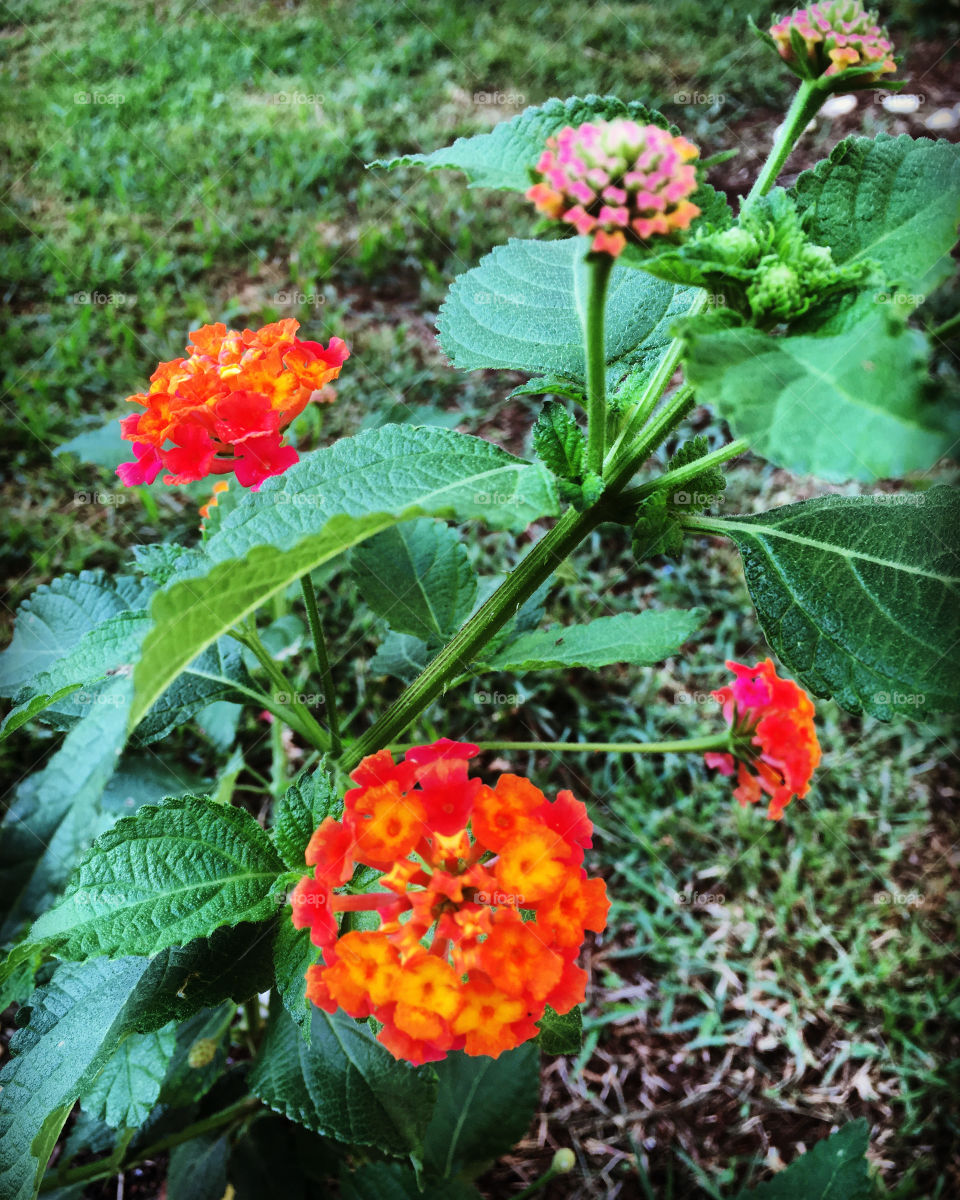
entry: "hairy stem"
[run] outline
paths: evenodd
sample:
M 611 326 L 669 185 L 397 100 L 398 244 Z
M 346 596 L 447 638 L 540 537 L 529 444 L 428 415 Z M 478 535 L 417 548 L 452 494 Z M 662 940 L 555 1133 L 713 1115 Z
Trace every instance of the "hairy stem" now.
M 331 752 L 335 755 L 339 754 L 341 746 L 339 719 L 336 702 L 336 696 L 325 638 L 319 615 L 315 590 L 310 574 L 307 573 L 301 577 L 301 585 L 324 695 L 325 713 L 330 730 Z
M 828 94 L 818 80 L 802 80 L 783 123 L 780 128 L 767 159 L 744 202 L 744 207 L 757 198 L 766 194 L 774 185 L 786 161 L 809 122 L 819 109 Z
M 467 670 L 481 647 L 517 612 L 520 607 L 603 518 L 596 508 L 582 513 L 568 510 L 509 575 L 504 582 L 383 715 L 343 756 L 342 767 L 351 771 L 363 757 L 386 746 L 408 727 L 445 689 L 451 679 Z
M 638 502 L 656 493 L 677 488 L 691 481 L 704 471 L 746 452 L 749 448 L 748 440 L 740 438 L 733 441 L 684 466 L 665 472 L 654 479 L 621 493 L 624 504 Z
M 728 750 L 730 746 L 730 731 L 726 729 L 723 733 L 695 738 L 656 742 L 551 742 L 529 741 L 489 741 L 475 743 L 481 751 L 535 751 L 606 753 L 646 753 L 653 754 L 690 752 L 695 753 L 717 750 Z M 393 752 L 404 751 L 411 748 L 413 744 L 397 744 L 390 747 Z

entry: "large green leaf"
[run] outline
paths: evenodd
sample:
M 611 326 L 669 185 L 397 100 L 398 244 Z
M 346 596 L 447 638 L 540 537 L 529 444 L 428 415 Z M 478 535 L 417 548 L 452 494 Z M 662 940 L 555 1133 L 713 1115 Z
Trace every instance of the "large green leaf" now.
M 61 746 L 40 770 L 18 784 L 0 830 L 0 906 L 5 916 L 0 934 L 5 940 L 15 936 L 24 921 L 44 910 L 62 888 L 74 866 L 93 839 L 115 819 L 101 810 L 101 796 L 117 765 L 124 743 L 131 688 L 129 679 L 117 677 L 84 719 L 67 734 Z
M 109 577 L 104 571 L 96 570 L 59 578 L 37 589 L 18 609 L 12 641 L 0 655 L 0 695 L 14 697 L 22 687 L 72 649 L 86 633 L 117 614 L 144 607 L 154 586 L 151 582 L 130 576 Z
M 492 655 L 483 665 L 492 669 L 517 672 L 550 668 L 581 667 L 594 669 L 616 663 L 650 665 L 659 662 L 678 650 L 700 626 L 705 615 L 701 609 L 681 610 L 666 609 L 599 617 L 585 625 L 560 626 L 524 633 Z
M 81 1108 L 113 1127 L 140 1128 L 156 1103 L 176 1042 L 176 1026 L 171 1023 L 158 1030 L 143 1034 L 133 1033 L 125 1038 L 89 1087 L 85 1088 L 80 1097 Z
M 737 1200 L 807 1200 L 868 1200 L 876 1194 L 870 1178 L 866 1156 L 869 1131 L 867 1121 L 861 1118 L 845 1125 L 835 1133 L 817 1143 L 772 1179 L 751 1190 L 739 1193 Z
M 111 961 L 99 959 L 59 967 L 47 986 L 36 993 L 29 1011 L 29 1023 L 14 1035 L 10 1047 L 11 1056 L 0 1074 L 0 1192 L 6 1200 L 28 1200 L 35 1196 L 46 1162 L 75 1101 L 105 1065 L 128 1030 L 126 1010 L 131 995 L 150 964 L 143 957 Z
M 457 139 L 453 145 L 425 154 L 412 154 L 375 162 L 370 165 L 390 167 L 416 165 L 429 169 L 450 168 L 462 170 L 468 178 L 469 186 L 521 191 L 526 191 L 531 184 L 530 169 L 535 166 L 545 146 L 547 138 L 567 125 L 576 126 L 588 121 L 628 117 L 642 124 L 657 124 L 665 128 L 670 127 L 663 115 L 637 101 L 625 103 L 614 97 L 591 94 L 582 98 L 574 97 L 563 101 L 553 97 L 541 106 L 531 107 L 510 120 L 496 125 L 491 132 Z
M 814 243 L 829 245 L 837 262 L 876 261 L 892 283 L 899 285 L 905 295 L 914 294 L 913 306 L 953 272 L 950 252 L 956 241 L 960 209 L 960 147 L 943 140 L 914 139 L 906 135 L 895 137 L 882 133 L 874 139 L 851 137 L 835 146 L 829 158 L 799 176 L 794 189 L 800 208 L 807 216 L 807 229 Z
M 274 965 L 277 990 L 285 1008 L 296 1024 L 303 1037 L 308 1041 L 310 1037 L 313 1005 L 306 999 L 306 974 L 309 967 L 317 963 L 320 955 L 319 949 L 311 943 L 309 929 L 295 930 L 288 912 L 283 912 L 274 946 Z
M 477 580 L 461 537 L 457 531 L 437 521 L 423 519 L 391 527 L 362 543 L 353 553 L 352 564 L 362 598 L 373 611 L 386 620 L 392 630 L 431 642 L 440 642 L 454 632 L 470 612 L 477 592 Z
M 523 370 L 533 374 L 556 374 L 582 383 L 585 377 L 583 338 L 588 285 L 587 238 L 572 238 L 553 242 L 512 239 L 485 257 L 476 267 L 455 279 L 438 317 L 438 335 L 441 346 L 454 365 L 463 369 L 500 368 Z M 670 327 L 688 309 L 695 291 L 616 264 L 610 278 L 605 328 L 607 373 L 612 385 L 629 373 L 653 370 L 671 340 Z
M 271 893 L 284 866 L 266 833 L 246 811 L 197 797 L 186 796 L 145 808 L 121 820 L 96 841 L 73 876 L 62 900 L 35 922 L 29 938 L 63 957 L 79 958 L 93 955 L 154 954 L 165 948 L 210 935 L 221 926 L 261 920 L 275 913 L 277 904 Z
M 902 315 L 892 305 L 878 305 L 858 323 L 832 336 L 772 336 L 746 327 L 707 331 L 693 322 L 686 332 L 685 370 L 701 401 L 716 405 L 738 436 L 746 438 L 755 452 L 788 469 L 835 481 L 854 479 L 869 481 L 930 467 L 953 443 L 946 416 L 923 399 L 928 347 L 923 333 L 906 327 Z
M 436 1108 L 426 1132 L 424 1144 L 424 1165 L 426 1170 L 446 1178 L 460 1174 L 473 1175 L 509 1149 L 524 1135 L 537 1108 L 539 1097 L 539 1053 L 534 1043 L 526 1043 L 493 1059 L 485 1056 L 471 1057 L 461 1052 L 453 1052 L 436 1065 L 439 1087 Z
M 395 1156 L 419 1155 L 438 1091 L 436 1077 L 431 1068 L 416 1068 L 398 1060 L 377 1042 L 367 1026 L 338 1012 L 331 1016 L 317 1008 L 313 1010 L 310 1044 L 305 1041 L 284 1007 L 275 999 L 272 1008 L 269 1029 L 250 1078 L 250 1088 L 266 1105 L 312 1130 L 354 1145 L 368 1145 Z
M 397 522 L 426 514 L 481 519 L 493 528 L 520 531 L 536 518 L 558 513 L 554 485 L 548 473 L 480 439 L 440 429 L 386 426 L 342 440 L 309 456 L 281 476 L 267 480 L 258 493 L 248 493 L 205 546 L 204 574 L 175 578 L 154 597 L 151 612 L 155 622 L 135 672 L 136 695 L 130 721 L 135 725 L 188 663 L 208 645 L 290 583 L 354 545 Z
M 732 538 L 740 550 L 748 586 L 768 642 L 789 670 L 816 696 L 833 696 L 844 708 L 889 720 L 894 714 L 917 716 L 924 711 L 957 710 L 957 649 L 960 636 L 960 550 L 956 538 L 960 520 L 960 492 L 940 485 L 926 492 L 856 497 L 828 496 L 734 519 L 690 518 L 692 527 Z
M 215 1131 L 176 1146 L 171 1153 L 166 1193 L 167 1200 L 222 1200 L 227 1190 L 227 1165 L 231 1144 L 226 1136 Z

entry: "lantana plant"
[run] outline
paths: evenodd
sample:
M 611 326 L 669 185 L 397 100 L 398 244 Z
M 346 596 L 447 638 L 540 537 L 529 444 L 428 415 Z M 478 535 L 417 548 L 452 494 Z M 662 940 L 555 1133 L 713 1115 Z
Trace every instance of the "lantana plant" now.
M 597 95 L 545 102 L 475 138 L 377 165 L 460 170 L 470 185 L 526 195 L 538 236 L 510 239 L 453 282 L 438 318 L 439 345 L 455 367 L 526 373 L 520 394 L 545 397 L 524 460 L 492 441 L 443 428 L 385 424 L 302 454 L 284 437 L 306 406 L 330 403 L 350 350 L 336 331 L 311 341 L 292 318 L 241 331 L 213 322 L 191 332 L 184 357 L 158 365 L 121 424 L 132 458 L 117 471 L 125 486 L 177 487 L 207 479 L 213 491 L 196 544 L 138 546 L 128 574 L 85 571 L 42 587 L 22 607 L 0 665 L 8 736 L 33 720 L 65 735 L 43 766 L 20 784 L 3 824 L 3 1002 L 22 1005 L 0 1092 L 0 1174 L 4 1196 L 20 1198 L 105 1177 L 167 1149 L 181 1165 L 213 1161 L 222 1194 L 239 1162 L 229 1151 L 267 1108 L 321 1136 L 345 1188 L 389 1194 L 473 1195 L 468 1178 L 521 1137 L 534 1111 L 540 1055 L 580 1053 L 580 1008 L 591 992 L 582 948 L 605 929 L 609 899 L 592 854 L 591 798 L 557 787 L 536 751 L 691 755 L 695 779 L 720 774 L 757 820 L 806 821 L 819 796 L 815 696 L 884 720 L 957 707 L 958 493 L 924 475 L 954 445 L 955 425 L 928 380 L 929 338 L 910 315 L 949 274 L 960 212 L 960 163 L 955 145 L 904 136 L 849 137 L 786 189 L 776 182 L 812 115 L 832 93 L 896 84 L 892 43 L 857 0 L 836 0 L 776 19 L 764 38 L 802 82 L 753 188 L 732 205 L 709 185 L 709 165 L 690 138 L 641 102 Z M 478 718 L 466 742 L 435 736 L 453 689 L 486 674 L 654 667 L 697 639 L 705 611 L 666 607 L 545 625 L 545 584 L 599 526 L 626 541 L 647 574 L 717 538 L 734 542 L 772 656 L 717 665 L 700 737 L 646 743 L 562 742 L 503 742 Z M 374 666 L 404 685 L 371 724 L 339 706 L 338 672 L 352 667 L 349 645 L 326 641 L 321 583 L 328 563 L 355 575 L 361 598 L 387 630 Z M 723 506 L 723 465 L 750 452 L 787 471 L 866 488 L 742 514 Z M 163 743 L 192 722 L 223 750 L 223 777 L 185 794 L 172 790 Z M 76 1102 L 85 1118 L 117 1131 L 84 1164 L 46 1163 Z M 512 570 L 471 557 L 456 526 L 470 521 L 530 538 Z M 236 734 L 240 706 L 249 706 L 272 741 L 274 773 L 252 788 Z M 731 436 L 695 437 L 685 424 L 695 402 L 725 420 Z M 309 636 L 290 646 L 279 634 L 301 604 Z M 896 505 L 876 480 L 911 476 Z M 228 1055 L 232 1029 L 245 1038 L 246 1062 Z M 301 691 L 302 668 L 315 673 L 315 690 Z

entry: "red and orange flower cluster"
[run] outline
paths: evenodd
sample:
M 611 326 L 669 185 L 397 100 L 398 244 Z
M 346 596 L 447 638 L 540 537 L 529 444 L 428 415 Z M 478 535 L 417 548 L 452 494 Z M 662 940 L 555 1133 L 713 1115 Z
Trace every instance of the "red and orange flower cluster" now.
M 133 442 L 134 462 L 122 464 L 116 472 L 126 486 L 153 482 L 162 468 L 166 484 L 182 484 L 233 471 L 241 486 L 256 488 L 269 476 L 279 474 L 299 460 L 296 449 L 283 443 L 282 432 L 327 383 L 336 378 L 350 353 L 342 339 L 334 337 L 327 346 L 295 337 L 299 323 L 290 317 L 256 330 L 229 331 L 224 324 L 208 325 L 192 332 L 185 357 L 160 364 L 151 377 L 150 391 L 127 398 L 145 409 L 121 420 L 124 439 Z
M 314 873 L 301 880 L 291 898 L 295 927 L 310 928 L 312 941 L 323 950 L 323 962 L 308 968 L 307 998 L 329 1013 L 339 1008 L 356 1019 L 372 1016 L 383 1025 L 378 1038 L 395 1056 L 417 1064 L 440 1059 L 450 1050 L 494 1057 L 533 1037 L 548 1005 L 562 1015 L 584 999 L 587 975 L 575 962 L 587 930 L 603 930 L 609 905 L 602 879 L 589 877 L 583 867 L 584 849 L 592 846 L 592 826 L 583 804 L 564 791 L 551 803 L 528 779 L 505 773 L 491 789 L 466 773 L 478 747 L 442 739 L 431 745 L 412 748 L 398 764 L 387 749 L 365 759 L 350 777 L 358 785 L 345 793 L 343 819 L 327 818 L 314 833 L 305 856 Z M 351 877 L 357 863 L 382 871 L 382 891 L 351 894 L 339 890 Z M 379 927 L 339 931 L 337 914 L 367 910 L 379 914 Z
M 832 0 L 795 11 L 772 26 L 770 32 L 782 58 L 800 74 L 811 77 L 834 76 L 851 67 L 875 66 L 874 72 L 862 78 L 868 81 L 878 80 L 882 75 L 896 70 L 896 64 L 892 56 L 893 45 L 884 28 L 877 23 L 877 14 L 867 11 L 858 0 Z
M 691 162 L 700 153 L 694 144 L 655 125 L 642 125 L 628 118 L 565 127 L 547 141 L 547 146 L 536 166 L 536 174 L 542 177 L 525 194 L 539 210 L 551 218 L 570 223 L 581 236 L 593 235 L 591 251 L 618 256 L 627 244 L 686 229 L 701 210 L 688 198 L 698 187 L 696 171 Z
M 807 794 L 811 777 L 820 760 L 821 753 L 813 722 L 814 706 L 808 695 L 794 681 L 778 678 L 773 661 L 768 658 L 752 667 L 730 661 L 725 664 L 736 676 L 734 683 L 711 693 L 722 704 L 724 716 L 734 733 L 734 753 L 707 752 L 705 762 L 730 777 L 736 772 L 738 785 L 733 793 L 742 805 L 756 803 L 765 794 L 769 796 L 768 817 L 779 820 L 793 796 L 801 798 Z

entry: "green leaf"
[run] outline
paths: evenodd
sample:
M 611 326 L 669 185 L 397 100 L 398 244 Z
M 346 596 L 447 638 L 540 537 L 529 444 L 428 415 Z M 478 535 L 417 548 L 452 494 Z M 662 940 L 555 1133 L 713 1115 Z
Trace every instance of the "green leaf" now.
M 352 566 L 362 598 L 375 613 L 385 619 L 392 630 L 431 642 L 442 642 L 457 629 L 471 610 L 477 592 L 477 580 L 459 532 L 437 521 L 422 519 L 385 529 L 357 547 L 352 554 Z
M 746 578 L 766 639 L 791 673 L 810 691 L 819 696 L 832 696 L 846 709 L 888 720 L 895 714 L 914 716 L 931 711 L 957 711 L 957 646 L 960 635 L 960 556 L 955 535 L 960 523 L 960 492 L 940 485 L 924 492 L 852 497 L 828 496 L 730 520 L 691 518 L 692 527 L 731 538 L 740 549 Z
M 705 614 L 700 609 L 682 610 L 646 610 L 639 614 L 626 613 L 597 618 L 586 625 L 558 626 L 523 634 L 482 663 L 487 668 L 508 671 L 522 671 L 552 668 L 579 667 L 594 669 L 616 663 L 650 665 L 661 661 L 679 649 L 699 627 Z
M 466 174 L 470 187 L 482 187 L 525 192 L 531 185 L 530 169 L 534 167 L 544 149 L 547 138 L 567 125 L 577 126 L 587 121 L 628 117 L 642 124 L 654 124 L 677 131 L 660 113 L 636 101 L 625 103 L 615 97 L 590 94 L 583 98 L 575 97 L 562 101 L 553 97 L 541 106 L 531 107 L 509 121 L 497 124 L 491 132 L 457 139 L 453 145 L 427 154 L 413 154 L 374 162 L 369 165 L 388 167 L 419 165 L 428 169 L 451 168 L 462 170 Z
M 435 1066 L 440 1082 L 437 1103 L 424 1140 L 424 1166 L 426 1171 L 448 1179 L 460 1174 L 473 1175 L 511 1148 L 525 1133 L 536 1111 L 539 1099 L 539 1053 L 534 1043 L 526 1043 L 493 1059 L 485 1056 L 471 1057 L 461 1052 L 453 1052 Z
M 143 609 L 153 588 L 153 583 L 130 576 L 110 577 L 101 569 L 59 578 L 37 589 L 18 609 L 12 641 L 0 655 L 0 695 L 12 697 L 26 684 L 74 647 L 83 635 L 111 617 L 132 609 Z
M 273 840 L 287 867 L 293 870 L 303 869 L 306 865 L 304 855 L 306 847 L 313 833 L 327 816 L 338 816 L 342 808 L 342 799 L 334 783 L 325 758 L 319 764 L 310 775 L 302 774 L 288 788 L 274 808 L 271 831 Z
M 58 446 L 53 451 L 54 456 L 65 454 L 75 455 L 81 462 L 90 463 L 113 470 L 122 463 L 129 460 L 131 451 L 130 443 L 123 438 L 120 419 L 128 414 L 121 412 L 102 426 L 83 432 Z
M 171 1023 L 158 1030 L 143 1034 L 133 1033 L 125 1038 L 99 1074 L 80 1096 L 81 1108 L 114 1128 L 140 1128 L 156 1103 L 176 1042 L 176 1026 Z
M 908 329 L 892 305 L 874 305 L 875 311 L 847 330 L 830 336 L 772 336 L 742 327 L 702 333 L 694 322 L 686 330 L 685 370 L 701 402 L 715 404 L 737 436 L 747 438 L 755 452 L 788 469 L 834 481 L 897 476 L 928 467 L 949 450 L 953 440 L 944 414 L 923 400 L 927 355 L 927 340 L 919 331 Z
M 542 1052 L 553 1055 L 568 1055 L 579 1054 L 583 1045 L 583 1028 L 581 1008 L 577 1006 L 563 1016 L 559 1014 L 547 1005 L 543 1018 L 536 1022 L 541 1032 L 537 1040 Z
M 58 750 L 40 770 L 18 784 L 0 829 L 0 908 L 6 915 L 0 934 L 6 941 L 16 936 L 23 922 L 46 909 L 60 891 L 87 846 L 114 818 L 104 815 L 99 804 L 105 787 L 115 770 L 125 741 L 126 715 L 130 700 L 130 680 L 118 678 L 89 715 L 68 733 Z
M 239 644 L 228 638 L 221 638 L 214 644 L 209 646 L 193 661 L 188 665 L 152 706 L 134 732 L 134 739 L 138 744 L 146 745 L 162 740 L 175 728 L 197 716 L 214 703 L 231 698 L 250 698 L 245 690 L 250 684 Z
M 209 938 L 198 938 L 184 946 L 172 946 L 152 959 L 130 1023 L 140 1033 L 156 1029 L 172 1020 L 182 1021 L 201 1011 L 229 1000 L 239 1004 L 271 988 L 273 979 L 272 947 L 277 931 L 277 920 L 253 924 L 245 922 L 234 926 L 221 925 Z
M 845 1125 L 835 1133 L 820 1141 L 773 1178 L 748 1191 L 739 1192 L 737 1200 L 810 1200 L 869 1200 L 875 1193 L 869 1174 L 866 1156 L 869 1127 L 864 1117 Z
M 429 1068 L 416 1068 L 398 1060 L 376 1041 L 366 1024 L 356 1022 L 340 1012 L 330 1015 L 314 1007 L 309 1046 L 283 1006 L 274 999 L 267 1036 L 249 1079 L 252 1092 L 271 1108 L 314 1131 L 354 1145 L 371 1146 L 395 1156 L 419 1155 L 437 1093 L 436 1074 Z
M 0 1072 L 0 1193 L 8 1200 L 28 1200 L 35 1195 L 48 1158 L 74 1102 L 104 1066 L 127 1031 L 125 1010 L 130 997 L 148 966 L 146 958 L 111 960 L 99 959 L 59 967 L 46 987 L 34 994 L 26 1027 L 15 1033 L 10 1045 L 10 1059 Z
M 428 647 L 421 639 L 389 630 L 386 636 L 369 663 L 372 674 L 390 675 L 407 683 L 412 681 L 425 667 L 429 657 Z
M 277 991 L 285 1008 L 296 1024 L 303 1038 L 308 1041 L 310 1037 L 313 1006 L 306 998 L 306 975 L 308 967 L 317 963 L 321 951 L 310 942 L 310 933 L 309 929 L 295 930 L 288 912 L 283 912 L 274 946 L 274 965 Z
M 545 404 L 533 429 L 533 443 L 536 454 L 555 475 L 565 480 L 581 480 L 586 450 L 586 441 L 583 431 L 561 402 L 553 401 Z
M 513 239 L 482 259 L 478 265 L 455 280 L 439 313 L 438 336 L 442 348 L 455 366 L 463 369 L 500 368 L 563 376 L 579 384 L 586 379 L 583 339 L 588 285 L 587 238 L 573 238 L 552 242 Z M 670 326 L 687 311 L 695 291 L 616 264 L 610 278 L 605 329 L 607 373 L 611 388 L 628 373 L 653 371 L 671 340 Z
M 82 684 L 78 682 L 66 685 L 56 690 L 52 694 L 46 693 L 35 694 L 28 700 L 15 706 L 7 715 L 0 726 L 0 741 L 4 740 L 10 735 L 37 715 L 80 688 Z
M 262 920 L 276 912 L 277 904 L 271 893 L 283 866 L 266 833 L 247 812 L 196 797 L 186 796 L 141 809 L 133 816 L 121 820 L 95 842 L 72 878 L 63 899 L 35 922 L 29 939 L 43 943 L 60 957 L 136 954 L 149 955 L 212 933 L 221 926 Z
M 418 1181 L 416 1174 L 411 1168 L 399 1163 L 371 1163 L 362 1164 L 356 1171 L 343 1171 L 340 1180 L 340 1193 L 343 1200 L 481 1200 L 481 1194 L 471 1185 L 460 1180 L 445 1180 L 440 1183 L 434 1183 L 428 1180 Z
M 228 1137 L 214 1132 L 178 1145 L 171 1151 L 166 1194 L 168 1200 L 222 1200 L 227 1189 L 227 1163 L 230 1149 Z
M 307 457 L 279 477 L 268 479 L 258 493 L 248 493 L 206 544 L 205 575 L 175 579 L 155 596 L 150 612 L 155 622 L 134 675 L 137 692 L 130 720 L 137 723 L 180 672 L 201 650 L 298 578 L 395 522 L 425 515 L 483 519 L 492 528 L 522 531 L 533 519 L 558 513 L 555 491 L 549 475 L 538 465 L 527 464 L 484 440 L 440 429 L 386 426 L 338 442 Z
M 876 261 L 891 282 L 899 285 L 904 294 L 915 294 L 914 306 L 953 272 L 950 252 L 957 239 L 957 226 L 960 219 L 960 148 L 944 140 L 914 139 L 905 134 L 895 138 L 882 132 L 874 139 L 851 137 L 834 147 L 829 158 L 799 176 L 794 189 L 798 203 L 807 218 L 807 230 L 814 242 L 829 245 L 837 262 Z

